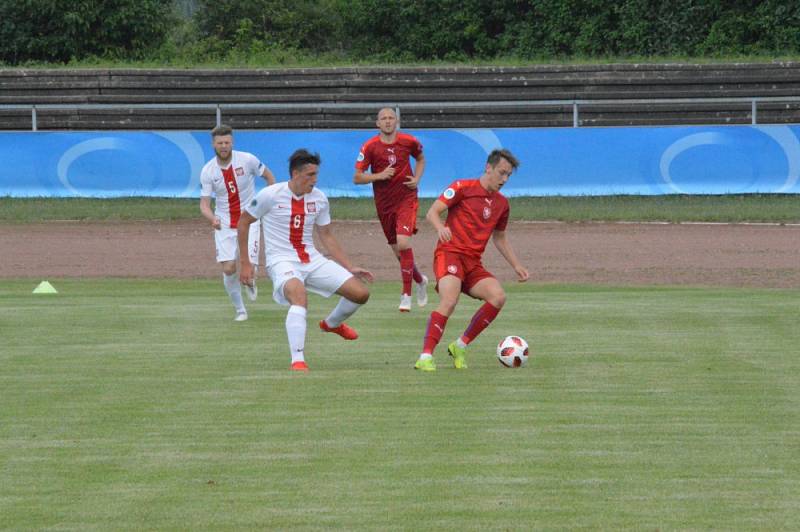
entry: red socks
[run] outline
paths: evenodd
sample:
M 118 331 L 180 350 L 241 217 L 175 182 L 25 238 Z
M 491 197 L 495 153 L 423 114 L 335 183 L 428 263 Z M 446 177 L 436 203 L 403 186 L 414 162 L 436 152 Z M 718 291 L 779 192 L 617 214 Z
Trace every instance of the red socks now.
M 403 250 L 400 250 L 400 263 L 402 283 L 403 285 L 402 293 L 409 295 L 411 294 L 411 285 L 413 276 L 413 272 L 415 268 L 413 252 L 411 248 Z
M 466 344 L 471 343 L 499 314 L 500 310 L 487 302 L 485 302 L 476 312 L 467 328 L 461 337 Z M 430 316 L 424 337 L 422 353 L 432 355 L 436 347 L 441 340 L 449 317 L 433 311 Z
M 433 311 L 430 316 L 424 338 L 422 353 L 432 354 L 435 348 L 441 340 L 448 319 L 449 318 L 435 311 Z
M 421 283 L 423 279 L 421 272 L 418 269 L 414 263 L 413 272 L 413 281 L 416 283 Z
M 496 317 L 500 311 L 500 309 L 495 307 L 486 301 L 475 313 L 470 323 L 463 334 L 464 342 L 468 344 L 474 340 Z

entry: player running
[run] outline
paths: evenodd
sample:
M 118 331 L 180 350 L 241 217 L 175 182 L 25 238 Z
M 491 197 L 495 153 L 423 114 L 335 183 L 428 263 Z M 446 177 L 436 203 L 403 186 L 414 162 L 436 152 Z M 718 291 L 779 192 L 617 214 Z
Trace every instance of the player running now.
M 380 133 L 368 140 L 360 149 L 355 168 L 354 183 L 359 184 L 372 183 L 376 210 L 388 244 L 400 262 L 402 289 L 399 307 L 400 312 L 409 312 L 411 308 L 411 291 L 412 279 L 416 284 L 417 304 L 424 307 L 427 303 L 427 289 L 428 279 L 416 268 L 411 242 L 412 235 L 416 233 L 416 220 L 418 205 L 417 188 L 425 167 L 425 160 L 422 150 L 422 145 L 414 136 L 397 131 L 398 121 L 395 111 L 389 108 L 382 108 L 378 114 L 376 124 Z M 411 168 L 410 157 L 415 158 L 415 169 Z M 366 172 L 371 168 L 371 173 Z
M 426 217 L 439 234 L 434 256 L 434 269 L 440 301 L 436 310 L 431 313 L 424 336 L 423 350 L 414 368 L 423 371 L 434 371 L 436 367 L 433 357 L 434 350 L 443 335 L 448 319 L 455 309 L 461 292 L 485 302 L 474 315 L 463 334 L 447 347 L 456 369 L 467 369 L 465 357 L 467 347 L 496 317 L 505 303 L 505 293 L 499 281 L 483 267 L 481 259 L 490 236 L 501 254 L 514 270 L 522 283 L 529 278 L 529 272 L 519 261 L 506 236 L 509 213 L 509 202 L 499 191 L 520 164 L 509 150 L 493 150 L 488 158 L 483 175 L 479 179 L 455 181 L 441 194 L 428 211 Z M 448 210 L 446 222 L 442 224 L 441 213 Z
M 352 265 L 332 232 L 329 202 L 325 194 L 316 187 L 320 162 L 320 156 L 301 149 L 294 152 L 289 160 L 290 180 L 267 187 L 257 194 L 242 214 L 241 222 L 247 224 L 261 218 L 264 230 L 266 265 L 273 284 L 273 298 L 277 303 L 289 306 L 285 324 L 291 356 L 290 370 L 308 372 L 305 353 L 307 290 L 328 297 L 335 292 L 341 296 L 337 305 L 319 325 L 323 331 L 335 333 L 347 340 L 358 339 L 356 331 L 343 322 L 351 316 L 369 299 L 369 289 L 358 277 L 371 281 L 373 277 L 370 272 Z M 247 284 L 252 280 L 253 266 L 247 254 L 240 254 L 241 282 Z M 327 259 L 315 248 L 312 233 L 315 226 L 321 242 L 334 260 Z M 249 236 L 241 224 L 238 234 L 239 246 L 245 246 Z
M 222 266 L 224 286 L 236 310 L 235 321 L 245 321 L 248 317 L 242 297 L 236 259 L 239 254 L 237 243 L 237 229 L 240 219 L 241 209 L 250 202 L 255 192 L 255 176 L 262 176 L 270 185 L 275 183 L 275 178 L 270 169 L 259 161 L 257 157 L 249 153 L 233 150 L 233 131 L 229 126 L 220 125 L 211 130 L 212 146 L 216 156 L 205 164 L 200 175 L 201 187 L 200 209 L 202 214 L 211 224 L 214 229 L 217 262 Z M 254 264 L 258 265 L 260 223 L 253 223 L 249 228 L 249 238 L 244 249 L 248 250 Z M 257 298 L 257 289 L 254 278 L 246 287 L 249 298 L 253 301 Z M 215 209 L 211 209 L 211 195 L 215 195 Z

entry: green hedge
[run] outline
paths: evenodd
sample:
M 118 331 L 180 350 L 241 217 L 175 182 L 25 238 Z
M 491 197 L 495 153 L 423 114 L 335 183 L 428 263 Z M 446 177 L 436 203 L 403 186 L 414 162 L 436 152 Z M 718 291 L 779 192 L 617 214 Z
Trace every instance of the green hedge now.
M 157 0 L 1 0 L 0 5 L 0 61 L 13 65 L 31 61 L 52 62 L 62 62 L 94 56 L 110 58 L 141 58 L 157 49 L 165 42 L 168 30 L 176 24 L 172 4 Z
M 659 0 L 244 0 L 193 0 L 193 17 L 179 20 L 177 3 L 155 0 L 20 0 L 16 2 L 0 2 L 0 60 L 10 65 L 33 61 L 67 61 L 89 57 L 196 61 L 203 62 L 268 55 L 290 61 L 294 58 L 337 57 L 345 61 L 379 61 L 383 62 L 489 60 L 502 58 L 543 59 L 668 56 L 705 57 L 740 55 L 790 55 L 800 53 L 800 3 L 795 0 L 675 0 L 666 3 Z M 184 12 L 186 0 L 179 0 Z
M 200 0 L 196 18 L 201 35 L 241 50 L 274 46 L 316 53 L 333 53 L 356 59 L 368 58 L 388 62 L 427 60 L 462 60 L 507 57 L 530 58 L 657 56 L 705 56 L 747 54 L 788 54 L 800 52 L 800 3 L 795 0 L 742 1 L 704 0 L 676 0 L 666 3 L 659 0 L 415 0 L 297 0 L 287 7 L 287 2 L 274 0 L 251 0 L 235 3 L 212 0 Z

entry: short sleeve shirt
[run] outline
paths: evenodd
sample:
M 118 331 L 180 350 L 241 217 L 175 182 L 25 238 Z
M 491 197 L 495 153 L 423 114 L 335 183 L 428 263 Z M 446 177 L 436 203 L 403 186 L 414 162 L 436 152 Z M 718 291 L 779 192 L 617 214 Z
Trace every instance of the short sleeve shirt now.
M 313 225 L 325 226 L 331 223 L 329 200 L 321 190 L 314 188 L 311 192 L 300 197 L 294 195 L 289 187 L 288 182 L 281 182 L 264 188 L 257 194 L 246 208 L 247 212 L 257 218 L 261 218 L 264 235 L 266 263 L 267 267 L 277 263 L 287 261 L 294 262 L 309 263 L 324 257 L 314 246 L 313 237 Z
M 448 211 L 445 224 L 452 232 L 452 239 L 448 242 L 438 242 L 437 248 L 480 258 L 484 251 L 487 243 L 495 230 L 504 231 L 507 226 L 510 211 L 508 200 L 499 192 L 490 193 L 482 187 L 478 179 L 455 181 L 437 198 L 447 205 Z
M 249 153 L 233 150 L 231 162 L 226 168 L 220 168 L 215 158 L 207 162 L 203 168 L 200 175 L 202 197 L 215 197 L 215 215 L 219 217 L 223 227 L 236 228 L 241 214 L 241 209 L 251 201 L 255 192 L 255 177 L 262 175 L 265 167 L 256 156 Z
M 413 172 L 411 166 L 410 157 L 418 158 L 422 154 L 423 148 L 421 143 L 413 136 L 399 131 L 393 144 L 384 144 L 378 135 L 370 139 L 361 147 L 355 167 L 359 172 L 364 172 L 371 168 L 371 173 L 379 173 L 389 166 L 395 166 L 395 173 L 392 179 L 372 182 L 376 208 L 379 213 L 393 212 L 397 205 L 407 200 L 415 201 L 417 197 L 417 190 L 408 188 L 404 183 Z

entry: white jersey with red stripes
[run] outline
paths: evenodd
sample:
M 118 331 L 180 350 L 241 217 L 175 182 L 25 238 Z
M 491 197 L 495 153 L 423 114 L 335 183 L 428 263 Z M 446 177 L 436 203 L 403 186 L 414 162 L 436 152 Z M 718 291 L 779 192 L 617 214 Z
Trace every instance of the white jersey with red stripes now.
M 265 167 L 256 156 L 247 152 L 233 150 L 231 162 L 226 168 L 220 168 L 216 157 L 206 163 L 201 172 L 201 197 L 215 196 L 215 215 L 219 217 L 223 227 L 236 228 L 243 208 L 248 205 L 255 193 L 255 177 L 262 175 Z
M 325 226 L 331 223 L 330 211 L 328 198 L 322 191 L 316 188 L 300 197 L 295 196 L 289 187 L 288 182 L 280 182 L 267 187 L 260 191 L 248 205 L 246 211 L 253 216 L 261 219 L 264 232 L 266 262 L 267 268 L 279 262 L 290 261 L 298 261 L 302 263 L 309 263 L 324 257 L 313 245 L 313 225 Z

